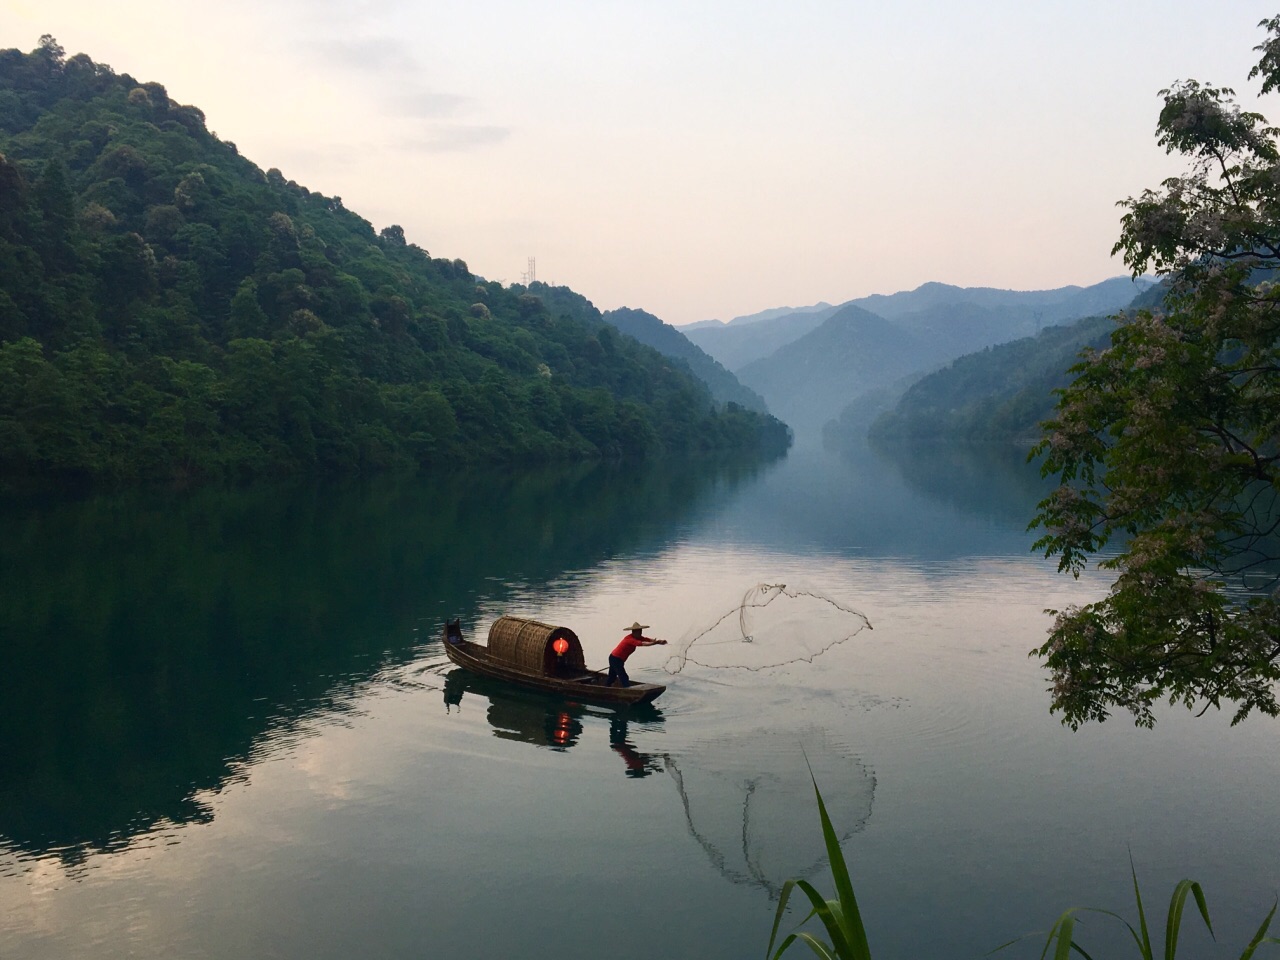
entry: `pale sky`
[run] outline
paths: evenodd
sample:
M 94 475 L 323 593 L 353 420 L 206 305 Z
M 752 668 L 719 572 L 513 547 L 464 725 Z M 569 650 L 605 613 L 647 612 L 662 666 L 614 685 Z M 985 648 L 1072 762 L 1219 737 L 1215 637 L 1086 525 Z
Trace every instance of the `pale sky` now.
M 461 258 L 486 278 L 518 283 L 533 256 L 539 280 L 571 286 L 602 308 L 643 307 L 674 324 L 914 288 L 925 281 L 1025 289 L 1090 284 L 1126 271 L 1109 253 L 1118 233 L 1119 201 L 1181 169 L 1153 140 L 1160 89 L 1184 77 L 1234 87 L 1245 105 L 1280 122 L 1280 105 L 1246 78 L 1264 34 L 1255 25 L 1280 10 L 1249 0 L 1213 4 L 1186 0 L 896 0 L 732 0 L 469 0 L 463 3 L 428 0 L 151 0 L 0 0 L 0 46 L 32 50 L 42 33 L 140 80 L 164 83 L 172 99 L 204 109 L 210 128 L 254 162 L 343 202 L 380 228 L 395 222 L 436 257 Z

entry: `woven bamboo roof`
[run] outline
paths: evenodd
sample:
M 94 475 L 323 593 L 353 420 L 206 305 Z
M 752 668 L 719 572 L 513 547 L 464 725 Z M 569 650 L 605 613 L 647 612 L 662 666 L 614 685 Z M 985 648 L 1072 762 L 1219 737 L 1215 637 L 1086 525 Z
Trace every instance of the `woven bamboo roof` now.
M 528 672 L 540 675 L 552 675 L 568 670 L 585 670 L 585 660 L 580 641 L 572 630 L 529 619 L 507 616 L 495 620 L 488 633 L 488 647 L 491 656 L 503 660 Z M 562 637 L 569 645 L 564 655 L 556 655 L 553 644 Z

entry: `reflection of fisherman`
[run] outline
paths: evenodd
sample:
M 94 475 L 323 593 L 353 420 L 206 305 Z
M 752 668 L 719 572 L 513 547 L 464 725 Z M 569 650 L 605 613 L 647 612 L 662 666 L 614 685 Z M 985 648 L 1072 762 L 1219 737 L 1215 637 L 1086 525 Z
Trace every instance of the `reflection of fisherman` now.
M 610 722 L 610 746 L 623 760 L 627 768 L 625 775 L 631 778 L 642 778 L 659 768 L 654 757 L 638 751 L 634 745 L 627 740 L 627 722 L 625 718 L 614 716 Z
M 624 666 L 626 660 L 639 646 L 665 645 L 668 641 L 644 637 L 642 631 L 649 627 L 636 621 L 608 657 L 609 671 L 606 686 L 612 686 L 616 677 L 622 687 L 629 687 L 631 683 Z
M 451 711 L 451 706 L 456 706 L 460 709 L 460 704 L 465 688 L 465 671 L 456 668 L 444 677 L 443 697 L 447 713 Z

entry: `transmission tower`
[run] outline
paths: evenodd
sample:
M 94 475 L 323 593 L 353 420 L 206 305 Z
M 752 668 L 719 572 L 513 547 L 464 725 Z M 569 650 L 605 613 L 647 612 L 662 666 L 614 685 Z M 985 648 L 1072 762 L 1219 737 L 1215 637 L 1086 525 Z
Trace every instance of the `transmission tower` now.
M 527 271 L 522 274 L 523 283 L 527 286 L 536 281 L 536 258 L 531 256 L 527 260 Z

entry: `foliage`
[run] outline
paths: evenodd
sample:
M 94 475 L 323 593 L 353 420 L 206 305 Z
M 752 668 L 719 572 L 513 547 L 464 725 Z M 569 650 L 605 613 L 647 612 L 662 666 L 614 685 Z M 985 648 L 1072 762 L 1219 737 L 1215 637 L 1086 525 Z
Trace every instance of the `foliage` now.
M 1193 896 L 1197 909 L 1212 937 L 1213 931 L 1205 897 L 1199 884 L 1184 878 L 1175 887 L 1170 899 L 1166 922 L 1163 949 L 1159 954 L 1166 960 L 1175 960 L 1180 937 L 1182 920 L 1188 896 Z M 1072 950 L 1088 960 L 1090 956 L 1074 939 L 1077 915 L 1082 908 L 1072 908 L 1064 912 L 1049 931 L 1042 958 L 1053 948 L 1054 960 L 1067 960 Z M 1131 861 L 1131 871 L 1139 925 L 1135 927 L 1115 912 L 1094 908 L 1083 908 L 1088 912 L 1099 913 L 1116 919 L 1123 923 L 1132 937 L 1141 960 L 1155 960 L 1157 954 L 1149 929 L 1135 870 Z M 1280 944 L 1280 940 L 1265 936 L 1276 911 L 1274 905 L 1240 956 L 1240 960 L 1249 960 L 1261 944 Z M 999 949 L 1012 945 L 1007 943 Z
M 433 258 L 393 224 L 379 232 L 341 203 L 255 165 L 207 129 L 200 110 L 173 102 L 158 83 L 140 83 L 82 55 L 70 57 L 47 36 L 36 51 L 0 50 L 0 475 L 183 478 L 235 475 L 362 472 L 455 462 L 640 457 L 662 453 L 786 446 L 784 425 L 740 408 L 716 408 L 707 390 L 684 369 L 612 329 L 582 297 L 565 311 L 555 301 L 473 277 L 463 260 Z
M 720 403 L 734 402 L 748 409 L 764 413 L 768 411 L 763 398 L 741 384 L 733 374 L 678 330 L 646 311 L 627 308 L 620 308 L 603 313 L 603 318 L 611 325 L 670 358 L 687 364 L 690 371 L 706 384 L 712 395 Z
M 1123 707 L 1142 725 L 1154 724 L 1152 705 L 1164 698 L 1190 706 L 1235 704 L 1234 723 L 1254 709 L 1273 716 L 1280 712 L 1274 685 L 1280 677 L 1280 608 L 1276 572 L 1280 515 L 1280 290 L 1267 277 L 1280 263 L 1280 161 L 1275 129 L 1232 103 L 1232 91 L 1185 80 L 1166 90 L 1156 133 L 1161 146 L 1188 159 L 1188 172 L 1125 202 L 1121 237 L 1115 248 L 1135 274 L 1153 267 L 1171 283 L 1163 309 L 1139 312 L 1119 325 L 1107 349 L 1090 352 L 1078 366 L 1036 451 L 1061 486 L 1042 502 L 1035 522 L 1046 530 L 1037 545 L 1075 575 L 1104 550 L 1115 551 L 1100 564 L 1118 573 L 1109 596 L 1100 602 L 1058 611 L 1047 642 L 1036 651 L 1053 671 L 1053 705 L 1073 727 Z M 1264 92 L 1280 82 L 1275 53 L 1280 47 L 1279 18 L 1263 22 L 1269 37 L 1253 76 L 1262 75 Z

